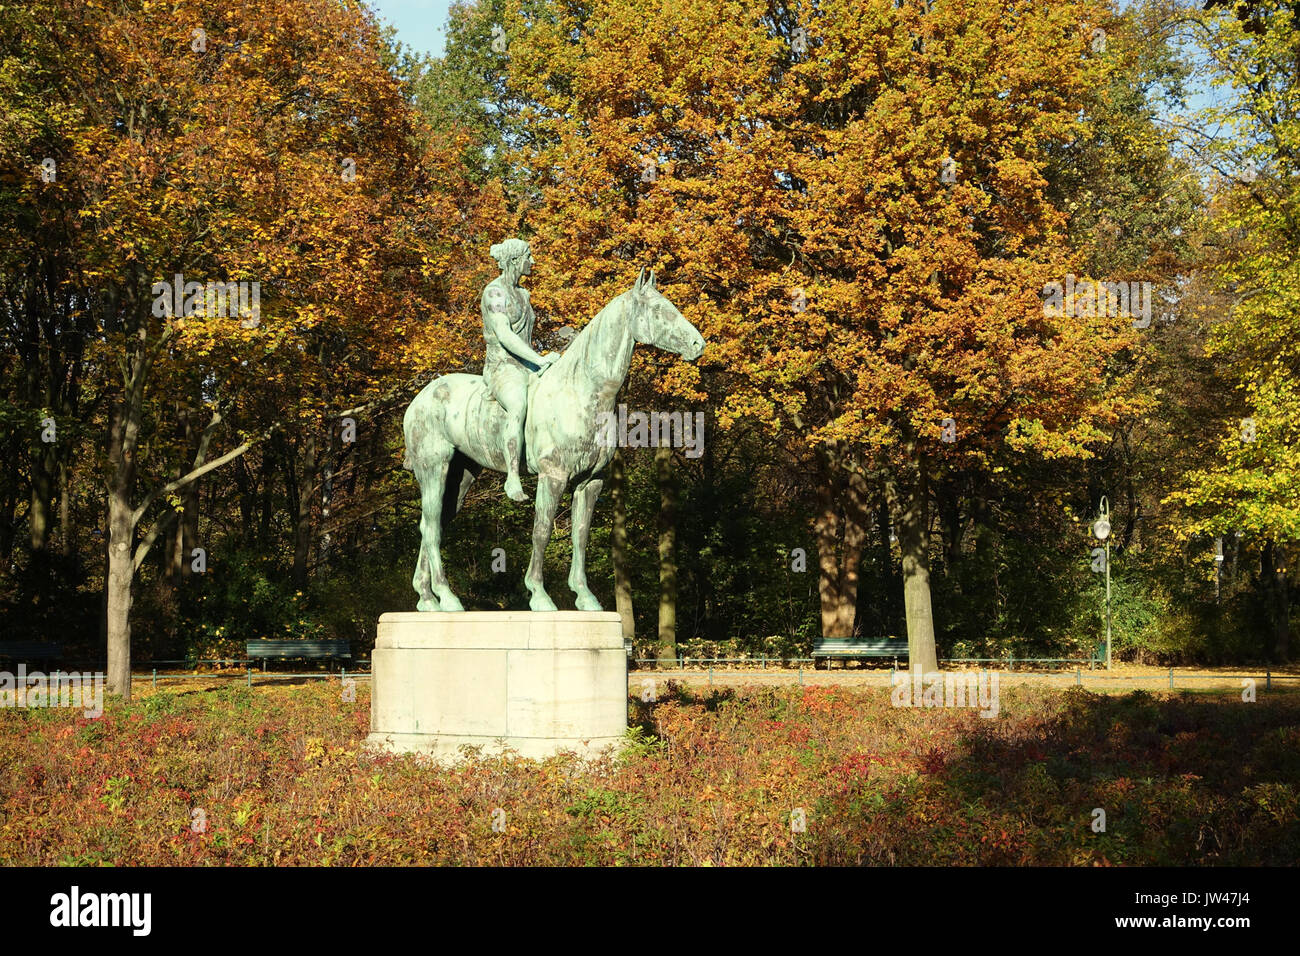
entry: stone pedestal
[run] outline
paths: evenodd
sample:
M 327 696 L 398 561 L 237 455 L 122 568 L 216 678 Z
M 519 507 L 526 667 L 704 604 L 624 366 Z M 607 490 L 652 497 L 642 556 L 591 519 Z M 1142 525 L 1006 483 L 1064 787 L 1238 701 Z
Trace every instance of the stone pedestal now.
M 381 615 L 372 665 L 371 731 L 366 746 L 398 752 L 421 752 L 447 762 L 458 758 L 461 745 L 483 746 L 487 753 L 509 747 L 524 757 L 542 759 L 566 750 L 592 756 L 618 743 L 626 730 L 628 669 L 619 614 L 615 612 L 513 612 L 400 612 Z

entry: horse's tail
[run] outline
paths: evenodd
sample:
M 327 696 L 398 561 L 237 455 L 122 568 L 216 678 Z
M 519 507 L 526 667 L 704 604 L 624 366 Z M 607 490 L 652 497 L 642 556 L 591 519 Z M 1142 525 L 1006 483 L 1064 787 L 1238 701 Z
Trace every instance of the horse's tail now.
M 404 454 L 402 464 L 402 469 L 414 472 L 414 465 L 412 455 L 412 413 L 424 394 L 423 388 L 412 401 L 403 416 Z

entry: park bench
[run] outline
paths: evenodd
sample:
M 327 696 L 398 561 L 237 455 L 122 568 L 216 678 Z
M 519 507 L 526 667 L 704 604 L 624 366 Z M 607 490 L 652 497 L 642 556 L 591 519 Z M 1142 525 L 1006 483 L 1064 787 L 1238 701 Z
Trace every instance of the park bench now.
M 819 638 L 814 641 L 812 656 L 814 660 L 814 667 L 818 666 L 818 662 L 824 660 L 828 668 L 833 659 L 850 660 L 858 660 L 870 658 L 892 659 L 896 665 L 899 660 L 908 660 L 908 645 L 906 640 L 894 638 Z
M 1088 661 L 1090 670 L 1095 664 L 1104 665 L 1106 661 L 1106 642 L 1103 638 L 1098 644 L 1092 656 Z
M 62 647 L 54 642 L 32 641 L 9 641 L 0 643 L 0 659 L 14 663 L 34 664 L 44 666 L 62 656 Z
M 285 640 L 274 640 L 261 639 L 246 642 L 246 655 L 249 660 L 262 660 L 264 672 L 267 660 L 280 660 L 295 659 L 314 660 L 325 659 L 334 660 L 351 658 L 350 641 L 346 639 L 314 640 L 291 639 Z

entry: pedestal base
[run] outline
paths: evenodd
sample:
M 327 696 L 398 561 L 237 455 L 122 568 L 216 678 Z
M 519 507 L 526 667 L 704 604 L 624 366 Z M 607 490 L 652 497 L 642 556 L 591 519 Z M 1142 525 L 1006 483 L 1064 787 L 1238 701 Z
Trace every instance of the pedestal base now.
M 371 731 L 366 745 L 375 749 L 428 754 L 446 763 L 460 758 L 460 746 L 480 746 L 492 754 L 508 747 L 527 758 L 542 759 L 567 750 L 592 757 L 618 744 L 627 728 L 627 664 L 619 614 L 611 612 L 519 612 L 406 612 L 385 614 L 380 618 L 372 665 Z

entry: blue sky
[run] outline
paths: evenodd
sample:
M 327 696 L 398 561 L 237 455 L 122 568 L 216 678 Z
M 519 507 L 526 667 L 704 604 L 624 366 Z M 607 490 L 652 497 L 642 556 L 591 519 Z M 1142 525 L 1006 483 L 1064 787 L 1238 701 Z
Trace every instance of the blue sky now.
M 398 40 L 417 51 L 441 56 L 444 49 L 444 30 L 451 0 L 367 0 L 368 5 L 377 12 L 380 18 L 398 29 Z

